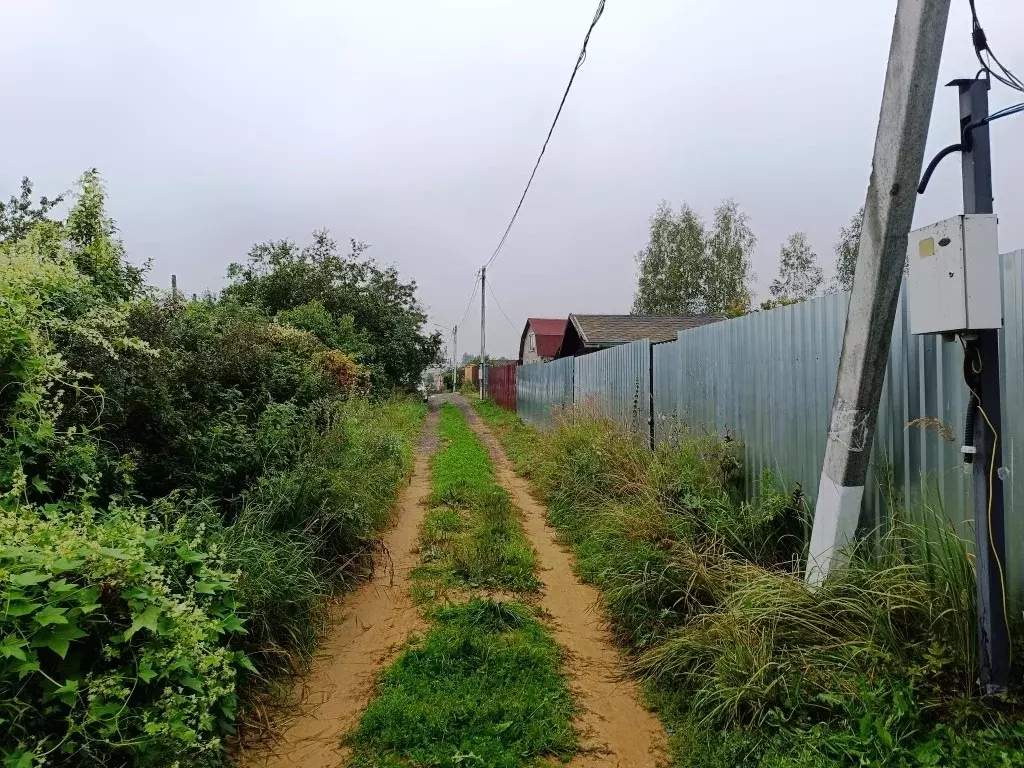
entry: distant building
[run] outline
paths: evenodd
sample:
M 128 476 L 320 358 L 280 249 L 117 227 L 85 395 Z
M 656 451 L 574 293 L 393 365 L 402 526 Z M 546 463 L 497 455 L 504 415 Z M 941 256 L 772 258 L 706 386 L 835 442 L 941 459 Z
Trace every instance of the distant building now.
M 607 348 L 643 339 L 658 342 L 673 340 L 677 337 L 678 332 L 724 320 L 724 316 L 706 315 L 584 315 L 570 314 L 559 350 L 556 356 L 560 358 L 581 355 Z
M 519 353 L 519 363 L 524 364 L 549 361 L 558 356 L 558 351 L 564 335 L 568 321 L 564 319 L 528 318 L 522 334 Z

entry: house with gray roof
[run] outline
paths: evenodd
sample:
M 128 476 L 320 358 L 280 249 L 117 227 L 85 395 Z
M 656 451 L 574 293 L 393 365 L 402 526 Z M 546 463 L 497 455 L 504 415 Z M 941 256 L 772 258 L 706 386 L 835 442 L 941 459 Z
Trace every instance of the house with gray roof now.
M 557 358 L 576 356 L 648 338 L 652 343 L 674 340 L 679 332 L 724 320 L 725 316 L 709 315 L 604 315 L 570 314 Z

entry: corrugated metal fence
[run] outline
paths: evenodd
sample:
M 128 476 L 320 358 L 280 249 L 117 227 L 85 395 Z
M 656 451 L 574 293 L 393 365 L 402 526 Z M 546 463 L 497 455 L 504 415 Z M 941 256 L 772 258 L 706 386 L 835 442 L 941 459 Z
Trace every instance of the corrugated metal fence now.
M 551 424 L 553 411 L 573 404 L 573 386 L 574 358 L 564 358 L 547 363 L 542 363 L 520 366 L 518 373 L 517 390 L 517 412 L 524 421 L 538 427 L 545 427 Z
M 651 418 L 651 344 L 649 340 L 641 340 L 575 358 L 573 402 L 578 405 L 594 408 L 603 415 L 608 416 L 633 433 L 649 437 Z
M 658 346 L 677 349 L 656 350 L 655 366 L 664 359 L 667 392 L 655 394 L 658 439 L 670 439 L 672 423 L 691 430 L 730 434 L 743 443 L 748 492 L 765 467 L 786 483 L 799 483 L 813 505 L 821 470 L 849 297 L 846 292 L 683 332 L 676 342 Z M 874 528 L 887 522 L 889 499 L 898 499 L 911 506 L 923 503 L 942 508 L 964 536 L 971 536 L 971 477 L 964 471 L 960 451 L 968 393 L 962 377 L 963 350 L 959 344 L 934 335 L 910 335 L 905 285 L 899 300 L 865 494 L 862 527 Z M 1024 516 L 1014 513 L 1014 500 L 1024 499 L 1024 467 L 1015 449 L 1024 434 L 1024 250 L 1002 256 L 1004 329 L 1001 333 L 1003 396 L 1003 460 L 1009 472 L 1006 482 L 1007 536 L 1007 574 L 1012 596 L 1019 602 L 1024 591 Z
M 516 412 L 517 408 L 517 364 L 511 364 L 489 368 L 487 372 L 487 384 L 489 397 L 498 405 L 509 411 Z
M 574 359 L 563 360 L 519 368 L 518 407 L 523 419 L 538 426 L 550 425 L 551 408 L 589 401 L 630 428 L 639 429 L 651 418 L 655 440 L 670 440 L 681 430 L 728 434 L 742 443 L 749 492 L 765 467 L 787 484 L 799 483 L 813 504 L 821 469 L 849 297 L 842 293 L 681 332 L 677 341 L 652 345 L 642 341 Z M 967 394 L 962 375 L 963 352 L 959 344 L 934 336 L 910 335 L 905 287 L 899 301 L 866 490 L 862 526 L 870 529 L 886 523 L 889 499 L 899 499 L 912 506 L 922 502 L 941 507 L 964 536 L 971 536 L 971 477 L 964 471 L 960 453 Z M 1004 328 L 1001 332 L 1003 461 L 1006 468 L 1007 570 L 1009 593 L 1018 605 L 1024 597 L 1024 515 L 1014 507 L 1018 499 L 1024 507 L 1024 455 L 1015 450 L 1024 438 L 1024 250 L 1002 256 Z

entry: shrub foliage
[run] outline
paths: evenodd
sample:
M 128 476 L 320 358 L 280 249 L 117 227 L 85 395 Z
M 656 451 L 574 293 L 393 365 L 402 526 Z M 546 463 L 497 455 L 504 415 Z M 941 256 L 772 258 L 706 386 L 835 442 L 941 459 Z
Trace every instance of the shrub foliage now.
M 323 622 L 325 600 L 363 570 L 408 462 L 422 406 L 386 396 L 393 386 L 415 378 L 436 352 L 411 285 L 355 256 L 326 283 L 312 280 L 320 262 L 251 261 L 251 269 L 235 273 L 227 295 L 189 302 L 145 287 L 143 270 L 130 265 L 104 208 L 105 190 L 96 171 L 83 174 L 65 219 L 52 220 L 53 199 L 32 203 L 30 183 L 0 211 L 0 757 L 5 768 L 41 765 L 218 765 L 224 761 L 226 736 L 271 675 L 300 669 L 312 652 Z M 411 347 L 388 363 L 388 334 L 406 334 Z M 267 291 L 267 285 L 305 285 L 304 291 Z

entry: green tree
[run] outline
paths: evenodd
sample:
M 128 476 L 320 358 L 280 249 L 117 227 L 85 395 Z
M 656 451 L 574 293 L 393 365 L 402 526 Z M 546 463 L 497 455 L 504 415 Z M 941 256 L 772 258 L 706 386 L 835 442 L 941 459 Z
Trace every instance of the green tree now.
M 33 185 L 28 176 L 22 178 L 19 195 L 11 196 L 8 203 L 0 202 L 0 243 L 10 240 L 18 240 L 25 236 L 35 224 L 48 220 L 48 215 L 51 209 L 63 201 L 63 194 L 51 199 L 45 196 L 41 197 L 37 203 L 33 203 Z
M 636 255 L 638 278 L 633 307 L 634 314 L 741 314 L 749 309 L 750 299 L 749 284 L 753 278 L 749 256 L 756 241 L 746 216 L 732 199 L 723 201 L 715 208 L 713 225 L 709 228 L 697 212 L 684 202 L 677 213 L 663 200 L 651 218 L 648 244 Z
M 326 230 L 314 231 L 312 243 L 301 248 L 291 241 L 273 241 L 253 246 L 245 264 L 232 264 L 228 271 L 230 282 L 223 295 L 241 304 L 251 304 L 319 336 L 325 344 L 350 344 L 343 350 L 352 354 L 369 369 L 377 386 L 416 387 L 423 369 L 437 361 L 442 345 L 440 333 L 426 333 L 427 315 L 417 298 L 415 281 L 403 282 L 394 267 L 383 268 L 363 256 L 368 245 L 350 240 L 350 252 L 344 256 Z M 324 326 L 324 313 L 331 321 Z
M 864 210 L 863 206 L 851 218 L 849 224 L 840 228 L 838 238 L 834 248 L 836 255 L 836 275 L 833 282 L 832 290 L 852 290 L 854 276 L 862 229 Z
M 719 203 L 714 212 L 714 225 L 709 235 L 707 250 L 707 267 L 705 274 L 706 313 L 736 315 L 749 311 L 751 299 L 749 286 L 754 277 L 750 257 L 757 240 L 749 224 L 749 217 L 741 211 L 735 200 L 727 199 Z
M 770 292 L 774 300 L 790 299 L 799 301 L 808 299 L 817 294 L 823 281 L 822 269 L 817 263 L 817 257 L 807 241 L 806 233 L 796 232 L 790 235 L 780 248 L 780 264 L 778 277 L 771 283 Z

